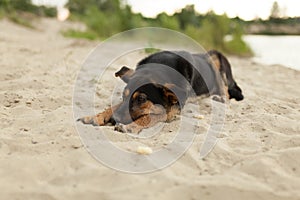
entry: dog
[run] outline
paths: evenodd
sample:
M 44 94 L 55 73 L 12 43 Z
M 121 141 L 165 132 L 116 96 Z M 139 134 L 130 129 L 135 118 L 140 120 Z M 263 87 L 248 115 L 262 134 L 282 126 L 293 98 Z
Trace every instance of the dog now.
M 180 112 L 189 96 L 195 96 L 205 95 L 212 96 L 213 100 L 223 103 L 231 99 L 241 101 L 244 97 L 241 89 L 237 84 L 233 77 L 230 64 L 226 57 L 220 52 L 215 50 L 211 50 L 204 54 L 195 54 L 184 51 L 163 51 L 155 53 L 141 60 L 137 65 L 135 70 L 129 68 L 124 65 L 114 76 L 119 77 L 127 84 L 123 91 L 122 98 L 122 102 L 103 111 L 95 116 L 89 116 L 77 119 L 85 124 L 91 124 L 97 126 L 103 126 L 110 123 L 115 125 L 115 130 L 122 132 L 138 133 L 142 130 L 153 126 L 159 122 L 171 122 Z

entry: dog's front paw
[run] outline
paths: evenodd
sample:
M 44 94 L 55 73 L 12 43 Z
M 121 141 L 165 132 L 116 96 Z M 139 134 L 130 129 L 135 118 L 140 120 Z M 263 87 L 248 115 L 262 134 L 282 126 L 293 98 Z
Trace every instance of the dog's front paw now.
M 124 133 L 128 132 L 126 128 L 126 125 L 119 123 L 118 122 L 115 126 L 114 130 L 120 132 Z
M 104 119 L 100 117 L 94 116 L 89 116 L 85 117 L 77 119 L 77 121 L 81 121 L 84 124 L 90 124 L 94 126 L 101 126 L 105 124 L 104 121 Z
M 113 130 L 118 131 L 124 133 L 133 133 L 137 134 L 142 130 L 136 125 L 134 125 L 130 124 L 126 125 L 119 123 L 115 125 L 115 129 Z

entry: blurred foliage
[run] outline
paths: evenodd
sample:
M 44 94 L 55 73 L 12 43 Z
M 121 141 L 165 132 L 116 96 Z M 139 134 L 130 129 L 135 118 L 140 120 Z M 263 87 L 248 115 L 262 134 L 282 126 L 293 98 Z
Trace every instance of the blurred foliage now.
M 157 20 L 156 22 L 158 26 L 174 30 L 180 30 L 180 25 L 178 21 L 175 17 L 171 17 L 169 16 L 165 13 L 162 13 L 158 15 L 156 19 Z M 155 27 L 155 24 L 154 25 Z
M 99 38 L 106 38 L 116 33 L 134 28 L 149 26 L 160 27 L 166 28 L 182 32 L 193 38 L 207 49 L 213 48 L 230 53 L 241 55 L 251 55 L 250 49 L 242 39 L 243 29 L 239 21 L 230 19 L 225 15 L 217 15 L 213 12 L 209 12 L 203 15 L 197 13 L 193 5 L 189 5 L 177 12 L 171 16 L 165 13 L 161 13 L 154 19 L 144 17 L 140 14 L 133 13 L 130 6 L 125 4 L 122 0 L 88 0 L 84 1 L 80 0 L 69 0 L 67 6 L 70 10 L 72 20 L 79 20 L 85 23 L 87 27 L 86 33 L 74 30 L 70 30 L 63 35 L 74 37 L 83 37 L 89 39 L 94 39 L 95 34 Z M 230 41 L 225 41 L 225 36 L 229 34 L 233 36 Z M 147 52 L 152 50 L 150 47 Z
M 165 13 L 160 13 L 155 19 L 143 17 L 140 13 L 133 13 L 130 6 L 126 4 L 125 0 L 69 0 L 66 6 L 71 12 L 70 20 L 75 20 L 83 22 L 87 27 L 86 31 L 70 30 L 64 31 L 62 34 L 67 37 L 82 38 L 93 40 L 98 38 L 103 39 L 111 36 L 117 33 L 134 28 L 150 26 L 166 28 L 182 32 L 193 38 L 207 49 L 212 48 L 231 53 L 243 55 L 252 53 L 242 39 L 243 31 L 243 21 L 230 19 L 225 15 L 217 15 L 213 12 L 209 12 L 205 14 L 200 14 L 195 10 L 194 5 L 189 5 L 183 8 L 171 16 Z M 54 17 L 57 13 L 55 8 L 50 8 L 43 6 L 32 5 L 31 0 L 0 0 L 0 17 L 4 16 L 17 23 L 29 27 L 33 27 L 30 23 L 32 19 L 32 15 L 27 15 L 23 13 L 30 13 L 36 16 Z M 226 35 L 231 35 L 232 40 L 225 41 Z
M 182 11 L 175 13 L 174 18 L 175 16 L 178 21 L 180 26 L 181 31 L 186 29 L 188 25 L 192 25 L 196 27 L 198 27 L 200 26 L 201 18 L 202 18 L 195 10 L 194 5 L 188 5 L 184 8 L 180 10 Z
M 34 16 L 42 17 L 56 17 L 57 13 L 56 8 L 52 7 L 40 6 L 33 5 L 30 0 L 0 0 L 0 18 L 6 17 L 10 20 L 16 23 L 30 28 L 34 28 L 31 22 Z
M 246 56 L 253 55 L 253 53 L 249 46 L 243 40 L 243 28 L 241 24 L 237 23 L 233 23 L 231 26 L 231 30 L 235 30 L 230 34 L 231 38 L 229 40 L 225 40 L 225 48 L 227 52 L 231 54 L 235 54 L 243 56 Z
M 52 7 L 40 6 L 33 5 L 31 2 L 31 0 L 0 0 L 0 10 L 5 13 L 8 14 L 12 12 L 26 12 L 31 13 L 37 16 L 52 17 L 56 17 L 57 13 L 56 8 Z

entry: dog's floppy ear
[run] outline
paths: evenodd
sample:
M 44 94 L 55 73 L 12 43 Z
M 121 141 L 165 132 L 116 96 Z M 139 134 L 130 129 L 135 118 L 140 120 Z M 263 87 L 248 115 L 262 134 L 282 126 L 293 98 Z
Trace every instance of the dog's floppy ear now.
M 171 91 L 171 89 L 177 87 L 174 84 L 166 83 L 163 88 L 163 92 L 164 96 L 168 101 L 171 105 L 174 105 L 178 103 L 178 99 L 175 94 Z
M 187 88 L 182 88 L 175 84 L 171 83 L 167 83 L 163 85 L 163 95 L 166 99 L 171 105 L 179 104 L 182 108 L 183 107 L 188 97 L 188 93 L 186 89 Z
M 123 66 L 119 71 L 115 73 L 116 78 L 117 77 L 120 77 L 125 83 L 129 83 L 128 82 L 133 74 L 134 74 L 134 70 L 131 69 L 125 66 Z

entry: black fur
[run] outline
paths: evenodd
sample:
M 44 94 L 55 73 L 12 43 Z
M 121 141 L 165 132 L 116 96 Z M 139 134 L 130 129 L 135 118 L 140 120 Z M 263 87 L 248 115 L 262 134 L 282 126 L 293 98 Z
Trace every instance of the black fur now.
M 198 96 L 204 94 L 224 96 L 224 84 L 228 87 L 229 98 L 233 98 L 239 101 L 243 99 L 242 91 L 233 78 L 230 65 L 228 61 L 220 52 L 214 50 L 209 52 L 206 54 L 194 54 L 184 51 L 178 51 L 174 52 L 168 51 L 164 51 L 153 54 L 145 58 L 138 63 L 135 71 L 131 70 L 130 76 L 126 75 L 126 79 L 119 75 L 131 69 L 124 67 L 115 75 L 121 77 L 127 84 L 126 89 L 129 89 L 130 95 L 123 100 L 123 104 L 114 112 L 114 118 L 121 119 L 125 115 L 129 115 L 132 94 L 136 91 L 142 92 L 146 94 L 148 99 L 155 104 L 159 104 L 165 107 L 167 103 L 170 104 L 163 96 L 165 83 L 174 86 L 168 89 L 175 93 L 178 99 L 178 104 L 182 109 L 188 97 L 194 94 Z M 211 63 L 208 56 L 213 55 L 213 54 L 217 56 L 221 64 L 219 72 Z M 123 121 L 122 123 L 127 123 Z

